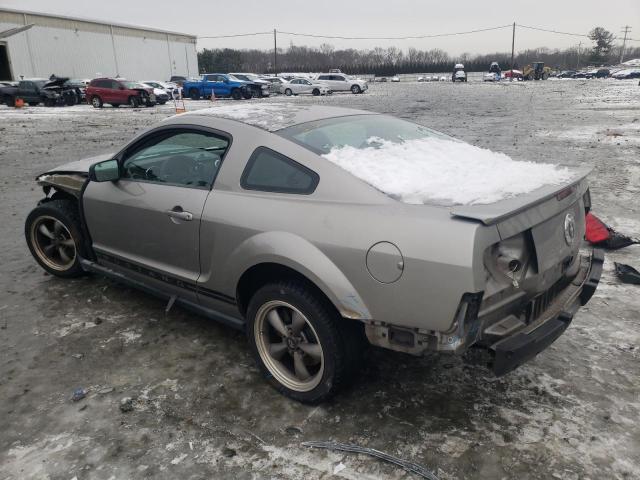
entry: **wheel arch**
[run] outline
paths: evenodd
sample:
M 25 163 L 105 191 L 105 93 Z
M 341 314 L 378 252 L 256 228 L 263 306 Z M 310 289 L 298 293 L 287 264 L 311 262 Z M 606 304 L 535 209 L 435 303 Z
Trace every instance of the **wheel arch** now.
M 372 318 L 364 302 L 355 288 L 340 269 L 318 248 L 303 238 L 287 232 L 265 232 L 252 237 L 241 244 L 229 257 L 227 265 L 239 265 L 232 276 L 236 290 L 236 297 L 240 311 L 244 314 L 251 294 L 260 286 L 271 280 L 278 280 L 283 277 L 299 279 L 316 289 L 336 308 L 342 317 L 358 320 L 366 320 Z

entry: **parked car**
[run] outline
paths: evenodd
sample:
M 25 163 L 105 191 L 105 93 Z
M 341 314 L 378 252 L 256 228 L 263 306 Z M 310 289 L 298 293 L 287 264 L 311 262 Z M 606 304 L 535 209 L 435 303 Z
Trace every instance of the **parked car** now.
M 271 94 L 276 94 L 283 93 L 282 86 L 287 83 L 287 80 L 283 78 L 275 76 L 263 76 L 262 79 L 270 83 L 269 89 Z
M 629 79 L 640 78 L 640 69 L 625 69 L 617 72 L 612 75 L 613 78 L 620 79 Z
M 391 82 L 398 83 L 396 82 L 400 82 L 400 78 L 399 77 L 394 75 L 391 79 Z
M 609 69 L 607 68 L 600 68 L 598 69 L 594 69 L 589 72 L 592 78 L 607 78 L 609 77 L 611 73 Z
M 102 108 L 105 104 L 109 104 L 114 107 L 118 107 L 121 105 L 128 105 L 134 108 L 141 106 L 146 106 L 148 107 L 156 105 L 156 98 L 151 87 L 146 87 L 140 83 L 123 79 L 105 78 L 98 78 L 92 80 L 86 90 L 86 96 L 90 104 L 95 108 Z
M 567 70 L 560 72 L 557 76 L 557 78 L 573 78 L 573 77 L 577 72 L 573 70 Z
M 69 79 L 62 85 L 66 88 L 73 88 L 75 91 L 77 100 L 76 103 L 86 103 L 86 89 L 91 80 L 86 81 L 83 79 Z
M 174 83 L 180 87 L 182 87 L 183 83 L 188 80 L 188 78 L 183 76 L 171 76 L 168 82 L 169 83 Z
M 38 78 L 22 80 L 18 82 L 17 86 L 12 86 L 0 87 L 0 93 L 3 103 L 9 106 L 14 106 L 16 99 L 20 98 L 26 103 L 31 106 L 36 106 L 42 103 L 43 104 L 50 107 L 60 105 L 73 105 L 77 103 L 80 92 L 76 87 L 65 85 L 69 78 L 54 78 L 50 80 Z
M 315 79 L 316 81 L 324 83 L 333 92 L 350 91 L 354 94 L 364 93 L 368 88 L 368 83 L 364 80 L 356 78 L 343 74 L 329 73 L 331 74 L 319 74 Z
M 170 95 L 165 88 L 155 82 L 148 82 L 140 81 L 139 83 L 145 87 L 151 88 L 156 99 L 156 103 L 162 105 L 166 104 L 169 99 L 171 98 Z M 157 84 L 159 86 L 153 86 Z
M 592 297 L 602 272 L 603 255 L 596 249 L 591 255 L 580 253 L 590 201 L 585 171 L 576 171 L 562 181 L 488 204 L 434 200 L 417 204 L 374 187 L 362 179 L 386 161 L 377 144 L 397 149 L 401 141 L 438 142 L 438 148 L 471 151 L 473 147 L 406 120 L 359 110 L 320 106 L 231 104 L 173 116 L 129 141 L 118 151 L 63 165 L 36 178 L 46 194 L 26 218 L 25 238 L 33 257 L 47 273 L 67 279 L 93 271 L 167 299 L 169 309 L 176 303 L 246 332 L 251 351 L 266 379 L 282 393 L 302 402 L 324 401 L 351 380 L 365 343 L 416 355 L 432 351 L 461 354 L 473 346 L 491 351 L 493 373 L 501 376 L 537 355 L 564 332 L 576 311 Z M 335 162 L 336 155 L 343 149 L 353 159 L 375 155 L 376 160 L 350 172 Z M 413 162 L 392 161 L 385 170 L 406 179 Z M 442 161 L 441 171 L 428 169 L 429 180 L 441 177 L 460 187 Z M 501 185 L 510 185 L 513 179 L 503 176 Z
M 455 64 L 452 75 L 452 81 L 455 82 L 459 81 L 460 82 L 467 82 L 467 76 L 463 64 Z
M 511 70 L 507 70 L 503 72 L 503 78 L 508 79 L 514 78 L 512 79 L 514 80 L 522 80 L 524 79 L 523 72 L 519 70 L 515 69 Z
M 248 73 L 230 73 L 228 74 L 238 79 L 246 82 L 250 85 L 252 89 L 253 97 L 270 97 L 270 83 L 267 81 L 261 78 L 256 74 Z
M 500 75 L 496 73 L 492 72 L 488 72 L 483 75 L 483 82 L 495 82 L 500 80 Z
M 321 82 L 312 81 L 302 78 L 295 78 L 281 86 L 283 93 L 288 96 L 303 94 L 311 94 L 315 96 L 324 95 L 331 93 L 327 85 Z
M 592 78 L 592 74 L 590 72 L 584 71 L 580 71 L 582 72 L 575 72 L 571 78 L 576 79 L 588 79 Z
M 15 105 L 15 98 L 16 98 L 19 86 L 19 82 L 7 82 L 6 81 L 7 85 L 0 85 L 0 104 L 5 104 L 12 107 Z M 35 81 L 40 82 L 41 85 L 44 85 L 46 79 L 30 79 L 29 81 Z
M 418 76 L 417 78 L 417 82 L 424 82 L 429 81 L 429 78 L 431 77 Z
M 181 88 L 176 83 L 170 82 L 164 82 L 152 80 L 144 80 L 139 82 L 152 88 L 161 90 L 167 96 L 167 100 L 172 99 L 179 98 L 181 94 Z M 156 95 L 161 92 L 154 92 Z
M 199 80 L 190 80 L 183 83 L 183 87 L 184 94 L 193 100 L 197 100 L 201 98 L 210 98 L 212 93 L 217 97 L 230 97 L 236 100 L 247 99 L 252 98 L 253 90 L 248 82 L 243 81 L 226 74 L 217 74 L 203 74 Z

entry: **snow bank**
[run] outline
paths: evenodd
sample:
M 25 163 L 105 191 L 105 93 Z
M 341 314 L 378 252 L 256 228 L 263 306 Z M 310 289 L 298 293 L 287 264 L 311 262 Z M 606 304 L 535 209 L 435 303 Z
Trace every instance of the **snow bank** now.
M 388 195 L 405 203 L 414 204 L 436 203 L 449 205 L 456 204 L 486 204 L 530 192 L 545 185 L 561 184 L 571 178 L 572 174 L 567 168 L 560 168 L 553 165 L 514 160 L 507 155 L 453 140 L 438 138 L 424 138 L 395 143 L 376 138 L 369 138 L 367 147 L 362 149 L 346 146 L 333 149 L 322 156 Z

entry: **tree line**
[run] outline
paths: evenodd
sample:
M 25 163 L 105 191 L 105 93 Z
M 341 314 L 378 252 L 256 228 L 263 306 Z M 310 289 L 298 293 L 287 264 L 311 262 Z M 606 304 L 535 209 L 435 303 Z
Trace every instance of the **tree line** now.
M 290 72 L 319 72 L 337 68 L 346 73 L 388 76 L 396 74 L 451 72 L 455 63 L 463 63 L 468 71 L 483 71 L 488 69 L 491 62 L 497 61 L 503 70 L 510 69 L 511 52 L 499 52 L 475 55 L 464 53 L 455 57 L 440 49 L 421 50 L 411 47 L 406 52 L 394 46 L 386 48 L 376 47 L 372 49 L 337 49 L 326 43 L 316 47 L 291 45 L 287 48 L 279 48 L 275 59 L 273 50 L 217 48 L 198 51 L 198 59 L 201 72 L 226 72 L 241 71 L 267 73 Z M 553 68 L 560 69 L 577 69 L 593 66 L 616 64 L 621 50 L 614 45 L 615 36 L 601 27 L 596 27 L 588 35 L 594 45 L 581 47 L 576 46 L 565 49 L 536 48 L 519 51 L 514 57 L 514 68 L 519 69 L 535 61 L 541 61 Z M 640 57 L 640 47 L 627 47 L 625 55 L 627 59 Z

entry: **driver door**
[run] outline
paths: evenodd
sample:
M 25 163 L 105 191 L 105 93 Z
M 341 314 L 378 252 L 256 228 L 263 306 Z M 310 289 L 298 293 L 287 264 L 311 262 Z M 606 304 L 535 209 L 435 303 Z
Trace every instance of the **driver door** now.
M 125 150 L 119 157 L 121 178 L 114 182 L 89 182 L 83 197 L 83 207 L 87 225 L 99 262 L 123 273 L 127 276 L 165 291 L 169 290 L 183 298 L 196 301 L 195 284 L 200 274 L 199 255 L 199 234 L 201 214 L 224 154 L 230 143 L 225 136 L 205 130 L 173 127 L 152 132 Z

